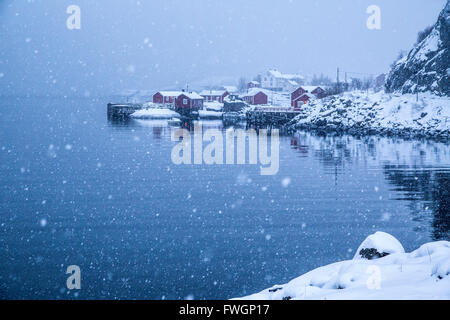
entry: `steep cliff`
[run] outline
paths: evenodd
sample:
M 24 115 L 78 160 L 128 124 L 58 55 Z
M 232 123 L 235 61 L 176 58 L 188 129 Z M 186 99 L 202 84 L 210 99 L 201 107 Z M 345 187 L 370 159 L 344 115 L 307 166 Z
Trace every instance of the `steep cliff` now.
M 439 16 L 438 20 L 427 37 L 415 45 L 413 49 L 404 57 L 395 63 L 386 80 L 386 90 L 389 92 L 413 93 L 430 91 L 435 94 L 450 96 L 450 1 L 448 1 Z

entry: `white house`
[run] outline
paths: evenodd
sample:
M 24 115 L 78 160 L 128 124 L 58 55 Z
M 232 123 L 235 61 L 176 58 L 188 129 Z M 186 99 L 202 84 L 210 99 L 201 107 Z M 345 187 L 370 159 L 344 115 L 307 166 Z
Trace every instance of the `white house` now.
M 275 91 L 279 91 L 292 92 L 301 85 L 304 81 L 304 77 L 298 74 L 284 74 L 279 71 L 275 69 L 271 69 L 261 76 L 261 88 L 267 89 Z

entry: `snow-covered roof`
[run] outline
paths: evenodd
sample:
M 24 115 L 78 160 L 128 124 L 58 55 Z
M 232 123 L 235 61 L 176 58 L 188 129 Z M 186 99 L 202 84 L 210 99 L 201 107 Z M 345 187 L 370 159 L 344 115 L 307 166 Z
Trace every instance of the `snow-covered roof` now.
M 253 81 L 248 82 L 252 84 L 258 85 L 261 84 L 257 81 L 253 80 Z
M 227 92 L 226 90 L 204 90 L 200 92 L 201 97 L 202 96 L 221 96 Z
M 176 97 L 184 93 L 185 92 L 179 91 L 159 91 L 157 92 L 164 96 L 171 97 Z
M 311 99 L 315 97 L 313 95 L 308 93 L 304 93 L 303 95 L 299 96 L 292 101 L 300 100 L 299 99 L 306 96 L 307 97 Z
M 325 90 L 326 87 L 324 86 L 307 86 L 301 85 L 303 86 L 299 86 L 296 90 L 295 88 L 295 91 L 299 89 L 300 88 L 301 88 L 308 92 L 309 93 L 311 93 L 318 88 L 320 88 L 324 90 Z
M 318 88 L 320 88 L 324 89 L 320 86 L 301 86 L 303 89 L 311 93 L 313 91 Z
M 261 92 L 267 95 L 267 92 L 264 92 L 266 91 L 259 88 L 253 88 L 249 90 L 247 90 L 249 91 L 242 96 L 243 97 L 249 97 L 254 96 L 260 92 Z
M 195 92 L 176 91 L 159 91 L 156 93 L 159 93 L 165 97 L 178 97 L 183 94 L 184 95 L 191 99 L 202 99 L 204 98 Z
M 267 72 L 270 74 L 270 75 L 276 78 L 280 78 L 288 80 L 300 79 L 304 79 L 304 77 L 298 74 L 284 74 L 279 71 L 275 69 L 272 69 Z
M 181 92 L 180 96 L 181 95 L 184 95 L 190 99 L 194 99 L 194 100 L 198 99 L 202 99 L 203 100 L 204 98 L 202 96 L 195 92 Z

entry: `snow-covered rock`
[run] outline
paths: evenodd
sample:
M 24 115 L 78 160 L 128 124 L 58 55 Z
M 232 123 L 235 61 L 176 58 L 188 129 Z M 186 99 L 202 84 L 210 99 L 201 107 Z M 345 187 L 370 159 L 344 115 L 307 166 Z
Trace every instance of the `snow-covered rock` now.
M 402 93 L 410 93 L 430 91 L 438 95 L 445 95 L 450 96 L 450 29 L 450 1 L 448 1 L 445 7 L 440 14 L 438 20 L 427 37 L 413 47 L 409 54 L 402 59 L 396 62 L 386 80 L 386 88 L 388 92 L 398 91 Z
M 224 104 L 217 101 L 213 101 L 211 102 L 204 102 L 204 110 L 209 111 L 214 111 L 219 112 L 223 110 Z
M 264 300 L 317 299 L 438 299 L 450 300 L 450 241 L 439 241 L 426 244 L 411 253 L 405 253 L 401 244 L 392 236 L 383 232 L 378 232 L 369 237 L 361 244 L 360 248 L 372 247 L 391 254 L 374 260 L 356 259 L 334 263 L 311 271 L 295 279 L 284 285 L 276 285 L 259 293 L 238 299 Z
M 366 259 L 370 260 L 383 257 L 393 253 L 404 253 L 405 251 L 402 245 L 396 238 L 389 234 L 384 232 L 377 232 L 369 236 L 362 243 L 357 250 L 355 255 L 353 259 Z
M 160 108 L 150 108 L 146 109 L 138 110 L 131 115 L 132 118 L 139 119 L 167 119 L 178 118 L 181 116 L 178 113 L 169 109 Z

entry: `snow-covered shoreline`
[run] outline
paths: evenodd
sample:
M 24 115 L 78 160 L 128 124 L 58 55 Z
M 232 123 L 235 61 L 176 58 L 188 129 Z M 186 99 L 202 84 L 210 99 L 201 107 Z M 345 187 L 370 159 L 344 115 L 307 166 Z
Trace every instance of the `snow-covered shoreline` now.
M 163 108 L 148 108 L 146 109 L 138 110 L 131 115 L 132 118 L 139 119 L 165 119 L 180 118 L 180 114 L 176 112 L 169 109 Z
M 276 285 L 260 292 L 240 299 L 249 300 L 290 300 L 307 299 L 320 300 L 333 299 L 342 300 L 346 299 L 359 300 L 391 300 L 414 299 L 422 300 L 427 299 L 450 299 L 450 241 L 440 241 L 424 244 L 418 249 L 410 253 L 405 253 L 403 247 L 397 239 L 387 233 L 377 232 L 369 237 L 361 244 L 352 260 L 339 262 L 315 269 L 295 279 L 284 285 Z
M 302 108 L 301 113 L 288 125 L 293 129 L 308 129 L 326 131 L 347 132 L 353 134 L 378 134 L 395 135 L 411 137 L 430 137 L 444 139 L 450 138 L 450 97 L 444 96 L 437 96 L 430 93 L 420 93 L 418 97 L 412 94 L 388 94 L 383 92 L 371 93 L 360 91 L 353 91 L 319 100 L 313 100 Z

